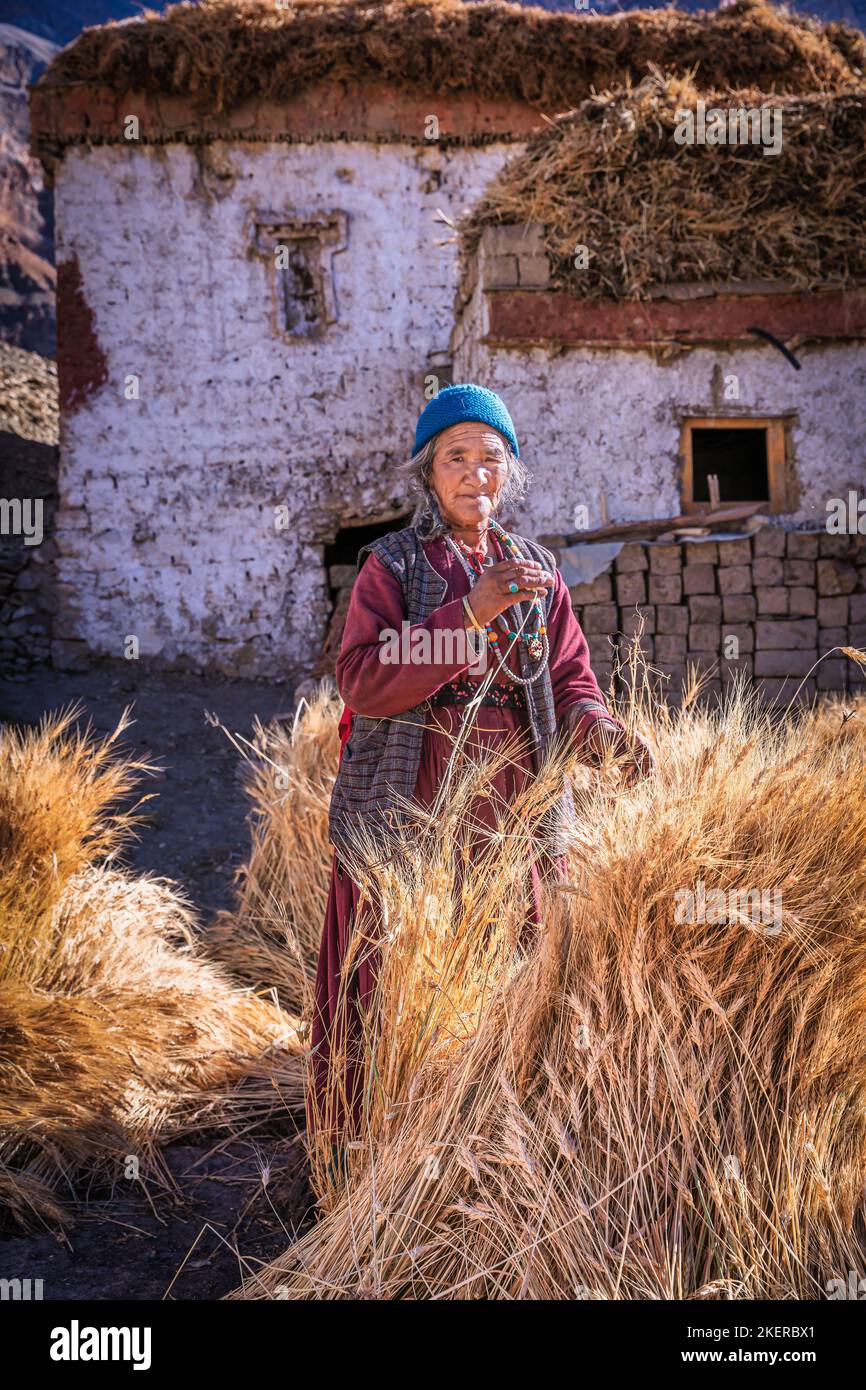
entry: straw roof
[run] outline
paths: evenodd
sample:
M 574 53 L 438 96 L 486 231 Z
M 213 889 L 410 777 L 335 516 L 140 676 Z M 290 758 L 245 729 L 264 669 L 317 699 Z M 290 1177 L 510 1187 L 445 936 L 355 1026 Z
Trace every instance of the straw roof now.
M 542 129 L 497 175 L 478 204 L 460 223 L 462 257 L 466 265 L 487 225 L 539 223 L 552 267 L 552 286 L 588 298 L 642 298 L 656 287 L 696 282 L 779 281 L 802 289 L 831 284 L 840 287 L 866 282 L 866 90 L 770 98 L 757 90 L 699 93 L 691 81 L 655 71 L 634 88 L 596 96 Z M 759 144 L 678 144 L 673 137 L 679 108 L 695 111 L 701 98 L 707 111 L 766 105 L 781 111 L 781 152 L 767 156 Z M 590 263 L 583 269 L 576 247 L 586 246 Z
M 824 24 L 751 0 L 702 15 L 667 9 L 606 16 L 552 12 L 492 0 L 468 5 L 459 0 L 288 0 L 281 10 L 270 0 L 208 0 L 200 5 L 176 4 L 161 15 L 147 10 L 142 20 L 87 29 L 53 61 L 38 85 L 97 84 L 112 90 L 181 95 L 211 111 L 224 111 L 250 98 L 285 100 L 318 82 L 382 82 L 440 93 L 469 89 L 489 98 L 519 99 L 550 114 L 572 108 L 592 93 L 644 75 L 652 61 L 682 73 L 695 67 L 705 87 L 756 86 L 768 91 L 841 90 L 857 80 L 866 66 L 866 40 L 859 32 L 840 23 Z

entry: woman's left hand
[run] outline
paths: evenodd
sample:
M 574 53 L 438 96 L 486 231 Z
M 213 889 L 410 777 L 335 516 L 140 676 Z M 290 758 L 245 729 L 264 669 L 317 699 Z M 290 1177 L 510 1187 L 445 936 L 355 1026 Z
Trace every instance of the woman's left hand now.
M 622 775 L 623 781 L 626 786 L 632 786 L 642 778 L 650 776 L 654 769 L 654 760 L 650 749 L 646 741 L 637 733 L 629 750 L 629 760 L 623 768 Z
M 650 748 L 641 735 L 635 734 L 630 742 L 624 732 L 611 722 L 599 719 L 592 728 L 587 739 L 590 748 L 602 760 L 608 753 L 623 761 L 622 778 L 625 786 L 632 786 L 643 777 L 650 776 L 655 765 Z

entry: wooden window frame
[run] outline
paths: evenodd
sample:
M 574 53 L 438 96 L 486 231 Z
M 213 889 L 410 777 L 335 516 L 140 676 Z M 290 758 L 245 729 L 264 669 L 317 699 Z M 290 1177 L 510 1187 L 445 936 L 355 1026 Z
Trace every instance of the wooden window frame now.
M 291 343 L 301 344 L 321 338 L 338 319 L 333 261 L 335 255 L 346 249 L 348 242 L 348 213 L 334 209 L 314 213 L 286 212 L 258 209 L 251 216 L 252 253 L 264 260 L 271 289 L 271 324 L 274 334 Z M 316 306 L 316 318 L 307 326 L 302 316 L 299 326 L 288 319 L 287 284 L 275 263 L 275 250 L 282 246 L 293 246 L 304 258 L 313 287 L 313 296 Z
M 784 417 L 709 416 L 705 417 L 688 417 L 683 420 L 681 429 L 680 454 L 682 465 L 681 493 L 683 514 L 700 512 L 708 509 L 709 503 L 694 501 L 694 486 L 692 430 L 697 429 L 766 429 L 766 440 L 769 500 L 755 499 L 737 499 L 743 504 L 760 503 L 769 514 L 779 514 L 788 511 L 786 485 L 786 422 Z M 721 505 L 737 505 L 723 500 Z

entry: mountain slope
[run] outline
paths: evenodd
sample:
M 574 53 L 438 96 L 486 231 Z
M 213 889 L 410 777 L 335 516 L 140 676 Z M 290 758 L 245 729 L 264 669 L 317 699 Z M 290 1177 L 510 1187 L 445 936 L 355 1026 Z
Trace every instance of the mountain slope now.
M 54 43 L 4 24 L 0 26 L 0 338 L 11 344 L 49 356 L 54 352 L 54 317 L 53 214 L 51 192 L 44 187 L 41 164 L 28 152 L 29 124 L 26 86 L 33 82 L 57 50 Z

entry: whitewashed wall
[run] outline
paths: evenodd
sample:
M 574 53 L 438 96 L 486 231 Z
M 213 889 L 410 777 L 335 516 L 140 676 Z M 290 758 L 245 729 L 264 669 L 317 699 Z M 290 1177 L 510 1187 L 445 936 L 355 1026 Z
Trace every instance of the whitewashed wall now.
M 518 521 L 527 534 L 557 533 L 570 526 L 577 506 L 587 506 L 591 525 L 600 525 L 600 493 L 606 492 L 610 521 L 677 514 L 680 509 L 680 426 L 685 415 L 797 415 L 791 434 L 793 480 L 800 507 L 784 517 L 785 525 L 827 521 L 826 499 L 846 496 L 849 487 L 862 494 L 866 479 L 866 440 L 856 402 L 866 401 L 866 344 L 805 345 L 796 352 L 802 365 L 798 372 L 772 346 L 749 346 L 730 351 L 702 348 L 687 351 L 663 365 L 648 352 L 575 348 L 554 355 L 543 349 L 491 349 L 485 345 L 487 301 L 478 287 L 454 331 L 454 379 L 477 379 L 503 395 L 515 421 L 522 453 L 535 479 Z M 739 400 L 725 400 L 725 378 L 737 376 Z
M 76 256 L 110 379 L 63 423 L 58 531 L 61 602 L 56 632 L 101 653 L 121 655 L 127 635 L 139 636 L 142 654 L 162 662 L 274 677 L 313 659 L 323 636 L 328 601 L 320 547 L 343 523 L 387 514 L 398 506 L 392 467 L 410 452 L 428 354 L 448 349 L 456 281 L 456 248 L 435 210 L 456 214 L 472 203 L 515 146 L 502 144 L 448 151 L 404 145 L 339 142 L 310 145 L 220 144 L 198 153 L 190 147 L 70 149 L 57 174 L 58 261 Z M 341 208 L 349 215 L 348 247 L 333 259 L 338 319 L 318 341 L 288 343 L 272 329 L 273 304 L 264 262 L 250 256 L 250 212 L 260 208 L 303 213 Z M 292 528 L 281 535 L 274 530 L 274 508 L 285 503 L 293 510 Z M 141 400 L 123 398 L 128 374 L 141 377 Z

